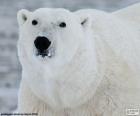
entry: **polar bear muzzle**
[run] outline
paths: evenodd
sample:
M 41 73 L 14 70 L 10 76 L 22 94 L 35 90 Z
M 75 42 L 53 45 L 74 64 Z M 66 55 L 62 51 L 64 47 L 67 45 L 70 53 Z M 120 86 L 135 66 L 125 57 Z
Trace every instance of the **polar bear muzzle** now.
M 34 42 L 34 44 L 37 50 L 37 55 L 41 55 L 42 57 L 49 56 L 49 48 L 51 44 L 51 42 L 47 37 L 43 36 L 40 36 L 36 37 L 36 38 Z

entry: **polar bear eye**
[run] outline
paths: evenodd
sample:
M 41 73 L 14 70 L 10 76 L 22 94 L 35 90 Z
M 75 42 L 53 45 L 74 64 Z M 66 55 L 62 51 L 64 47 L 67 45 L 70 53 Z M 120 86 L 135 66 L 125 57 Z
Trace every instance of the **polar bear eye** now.
M 33 20 L 32 23 L 32 25 L 37 25 L 38 23 L 38 21 L 37 20 Z
M 66 27 L 66 23 L 65 22 L 61 22 L 59 25 L 60 27 L 65 28 Z

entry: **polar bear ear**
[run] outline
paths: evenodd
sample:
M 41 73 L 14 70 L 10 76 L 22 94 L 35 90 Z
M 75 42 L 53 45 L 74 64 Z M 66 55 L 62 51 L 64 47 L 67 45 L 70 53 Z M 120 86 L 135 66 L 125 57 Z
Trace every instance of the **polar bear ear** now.
M 26 22 L 28 20 L 30 13 L 28 10 L 24 9 L 23 9 L 19 11 L 18 10 L 17 17 L 18 23 L 20 26 Z

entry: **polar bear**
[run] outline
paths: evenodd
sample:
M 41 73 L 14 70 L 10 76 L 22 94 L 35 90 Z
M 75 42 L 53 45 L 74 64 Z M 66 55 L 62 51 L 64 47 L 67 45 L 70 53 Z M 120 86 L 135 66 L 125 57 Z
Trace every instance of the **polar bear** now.
M 140 64 L 139 60 L 140 58 L 140 44 L 138 28 L 133 21 L 126 17 L 122 12 L 128 12 L 124 8 L 124 10 L 112 13 L 107 13 L 102 11 L 90 9 L 88 10 L 81 10 L 74 12 L 59 8 L 55 9 L 47 8 L 40 8 L 33 12 L 23 9 L 18 12 L 17 16 L 19 27 L 18 54 L 20 62 L 22 66 L 22 78 L 18 98 L 18 106 L 17 113 L 36 113 L 40 116 L 122 116 L 126 115 L 127 109 L 134 108 L 139 110 L 140 106 Z M 125 8 L 128 9 L 135 9 L 133 8 Z

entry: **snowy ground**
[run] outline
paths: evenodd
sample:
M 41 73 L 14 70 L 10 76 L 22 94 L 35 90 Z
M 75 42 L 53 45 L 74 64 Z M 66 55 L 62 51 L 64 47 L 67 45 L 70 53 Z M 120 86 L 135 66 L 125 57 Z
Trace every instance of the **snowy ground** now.
M 0 113 L 3 112 L 10 112 L 14 110 L 17 106 L 17 91 L 19 86 L 19 82 L 21 78 L 21 68 L 18 61 L 16 49 L 16 44 L 18 37 L 18 28 L 16 18 L 16 14 L 18 10 L 23 8 L 31 10 L 42 7 L 63 7 L 69 9 L 73 11 L 82 8 L 96 8 L 108 11 L 110 12 L 120 8 L 125 7 L 131 4 L 138 2 L 140 2 L 140 0 L 69 0 L 69 3 L 68 0 L 0 0 L 0 50 L 0 98 Z

